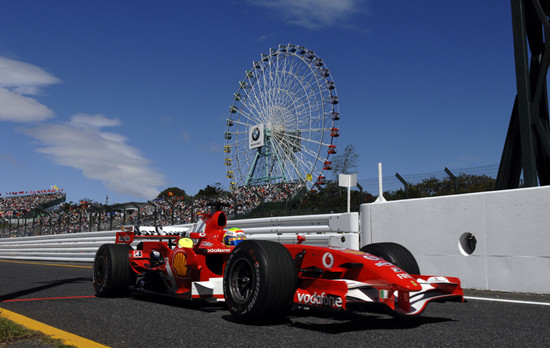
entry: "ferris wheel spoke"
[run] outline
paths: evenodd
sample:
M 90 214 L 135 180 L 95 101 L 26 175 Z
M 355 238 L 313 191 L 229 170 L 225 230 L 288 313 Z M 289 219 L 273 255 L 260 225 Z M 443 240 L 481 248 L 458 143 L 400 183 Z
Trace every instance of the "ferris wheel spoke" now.
M 241 114 L 247 118 L 250 122 L 250 125 L 255 124 L 262 122 L 261 116 L 263 113 L 259 110 L 258 109 L 256 104 L 251 102 L 252 103 L 249 103 L 243 104 L 242 108 L 239 110 Z
M 266 109 L 264 104 L 262 103 L 262 99 L 258 97 L 257 92 L 258 84 L 254 84 L 250 91 L 247 94 L 247 100 L 251 100 L 249 104 L 244 105 L 248 111 L 256 115 L 257 123 L 263 122 L 263 117 L 266 113 Z
M 249 118 L 254 120 L 255 125 L 263 121 L 262 116 L 265 115 L 265 109 L 262 104 L 260 99 L 256 96 L 256 90 L 259 86 L 249 79 L 249 83 L 250 87 L 246 93 L 245 99 L 243 101 L 243 105 L 242 110 L 246 108 L 247 112 L 246 113 Z
M 295 179 L 300 180 L 306 179 L 305 178 L 302 174 L 303 172 L 305 176 L 305 174 L 303 170 L 301 170 L 301 167 L 296 159 L 294 160 L 287 160 L 286 157 L 282 164 L 283 168 L 288 168 L 289 165 L 292 169 L 293 170 L 289 172 L 289 176 L 290 176 Z M 280 146 L 276 146 L 276 151 L 280 154 L 287 154 L 288 152 L 287 150 Z
M 253 124 L 257 124 L 259 120 L 253 113 L 245 112 L 241 108 L 240 113 L 240 115 L 243 116 L 246 121 L 244 122 L 239 120 L 241 119 L 239 118 L 238 124 L 243 126 L 248 127 L 252 126 Z
M 299 158 L 305 159 L 307 157 L 314 158 L 318 158 L 319 154 L 315 152 L 311 149 L 307 147 L 302 147 L 301 146 L 300 151 L 297 152 L 293 150 L 294 143 L 289 141 L 277 141 L 276 144 L 278 149 L 286 153 L 294 153 L 294 157 Z
M 303 148 L 302 151 L 303 154 L 306 154 L 302 157 L 310 156 L 308 157 L 315 158 L 320 158 L 318 153 L 309 148 Z

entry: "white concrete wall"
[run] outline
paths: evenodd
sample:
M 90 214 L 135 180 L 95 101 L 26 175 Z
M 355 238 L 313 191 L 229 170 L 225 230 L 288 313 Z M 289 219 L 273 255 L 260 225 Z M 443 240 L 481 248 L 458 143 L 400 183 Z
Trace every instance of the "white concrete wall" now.
M 541 187 L 429 198 L 367 204 L 361 205 L 361 246 L 373 242 L 397 242 L 408 248 L 416 258 L 423 274 L 459 276 L 464 288 L 469 288 L 538 293 L 550 293 L 550 187 Z M 476 249 L 470 256 L 464 256 L 459 249 L 459 237 L 466 232 L 472 233 L 477 239 Z

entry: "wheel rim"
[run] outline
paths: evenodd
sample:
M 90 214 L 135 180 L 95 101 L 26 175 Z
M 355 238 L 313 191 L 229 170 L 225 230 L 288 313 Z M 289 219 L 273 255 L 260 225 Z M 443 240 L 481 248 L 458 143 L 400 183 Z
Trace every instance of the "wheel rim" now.
M 101 255 L 97 258 L 95 262 L 94 273 L 94 278 L 95 282 L 98 286 L 102 286 L 104 284 L 106 276 L 106 262 L 105 257 Z
M 232 269 L 230 273 L 230 290 L 232 297 L 236 302 L 240 304 L 246 302 L 251 296 L 253 292 L 256 281 L 256 277 L 253 266 L 248 260 L 244 259 L 239 259 L 235 264 Z

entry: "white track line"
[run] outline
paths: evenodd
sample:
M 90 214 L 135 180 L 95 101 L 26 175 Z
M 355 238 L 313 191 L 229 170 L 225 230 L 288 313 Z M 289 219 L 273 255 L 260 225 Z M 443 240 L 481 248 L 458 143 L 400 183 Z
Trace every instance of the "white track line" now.
M 513 303 L 522 304 L 539 305 L 546 306 L 550 306 L 550 303 L 544 302 L 524 301 L 516 300 L 498 299 L 492 298 L 474 297 L 468 296 L 464 296 L 465 299 L 474 300 L 490 301 L 497 302 Z

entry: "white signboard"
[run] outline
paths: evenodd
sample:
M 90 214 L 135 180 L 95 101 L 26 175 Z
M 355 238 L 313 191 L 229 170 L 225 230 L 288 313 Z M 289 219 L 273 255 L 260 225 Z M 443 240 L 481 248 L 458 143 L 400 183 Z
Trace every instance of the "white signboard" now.
M 251 126 L 249 129 L 249 149 L 257 148 L 260 147 L 264 146 L 264 129 L 263 124 L 259 124 L 257 125 Z
M 357 174 L 348 175 L 346 174 L 339 174 L 339 186 L 342 187 L 355 187 L 357 184 Z

